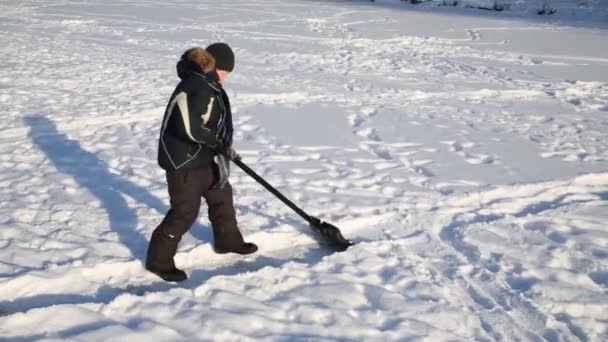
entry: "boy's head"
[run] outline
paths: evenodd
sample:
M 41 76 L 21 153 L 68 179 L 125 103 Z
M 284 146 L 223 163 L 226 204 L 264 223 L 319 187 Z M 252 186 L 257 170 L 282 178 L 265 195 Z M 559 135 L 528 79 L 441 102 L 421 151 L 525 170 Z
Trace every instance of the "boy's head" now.
M 215 59 L 215 66 L 221 81 L 223 81 L 228 74 L 234 70 L 235 62 L 235 57 L 233 52 L 229 45 L 225 43 L 218 42 L 210 45 L 205 50 L 210 53 Z

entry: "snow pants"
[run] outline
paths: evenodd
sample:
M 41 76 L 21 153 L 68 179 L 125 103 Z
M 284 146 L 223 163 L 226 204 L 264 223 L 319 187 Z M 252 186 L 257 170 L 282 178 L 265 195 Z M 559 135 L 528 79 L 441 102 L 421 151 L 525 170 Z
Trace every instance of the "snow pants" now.
M 227 183 L 222 189 L 211 189 L 217 176 L 212 167 L 193 170 L 168 172 L 166 176 L 171 207 L 161 223 L 153 232 L 147 254 L 146 267 L 161 271 L 169 271 L 175 268 L 174 257 L 177 251 L 177 247 L 183 236 L 190 228 L 197 218 L 201 204 L 201 198 L 205 199 L 208 206 L 208 216 L 212 226 L 215 246 L 221 248 L 229 248 L 233 246 L 239 246 L 244 243 L 243 237 L 238 227 L 233 202 L 233 193 L 231 185 Z

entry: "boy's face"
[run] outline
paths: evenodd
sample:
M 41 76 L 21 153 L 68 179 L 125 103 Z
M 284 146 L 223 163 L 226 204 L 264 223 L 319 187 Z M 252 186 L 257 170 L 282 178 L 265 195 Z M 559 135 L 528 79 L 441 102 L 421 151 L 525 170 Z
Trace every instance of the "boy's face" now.
M 230 72 L 224 70 L 218 69 L 217 68 L 217 72 L 219 79 L 220 82 L 223 82 L 227 77 Z

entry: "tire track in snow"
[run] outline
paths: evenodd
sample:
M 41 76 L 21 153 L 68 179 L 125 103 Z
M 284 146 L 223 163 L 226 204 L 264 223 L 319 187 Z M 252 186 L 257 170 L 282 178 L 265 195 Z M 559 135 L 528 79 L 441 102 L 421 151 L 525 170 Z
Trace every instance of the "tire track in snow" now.
M 537 333 L 543 331 L 550 335 L 553 330 L 545 328 L 549 317 L 538 309 L 530 299 L 521 296 L 518 291 L 518 281 L 502 282 L 496 278 L 497 265 L 496 260 L 483 260 L 479 250 L 474 244 L 464 242 L 468 226 L 481 223 L 490 224 L 511 216 L 516 218 L 534 216 L 563 207 L 603 200 L 608 192 L 608 174 L 582 176 L 568 182 L 550 182 L 537 184 L 512 186 L 513 190 L 505 189 L 498 189 L 465 197 L 450 199 L 436 207 L 437 213 L 448 212 L 452 222 L 444 226 L 439 233 L 440 240 L 455 250 L 463 257 L 466 267 L 462 266 L 459 273 L 452 275 L 454 281 L 463 282 L 473 302 L 478 306 L 479 316 L 487 333 L 499 340 L 507 339 L 541 340 L 545 337 Z M 566 322 L 571 333 L 578 338 L 584 337 L 576 327 L 568 320 L 566 315 L 555 315 L 556 320 Z M 471 204 L 475 205 L 471 211 Z

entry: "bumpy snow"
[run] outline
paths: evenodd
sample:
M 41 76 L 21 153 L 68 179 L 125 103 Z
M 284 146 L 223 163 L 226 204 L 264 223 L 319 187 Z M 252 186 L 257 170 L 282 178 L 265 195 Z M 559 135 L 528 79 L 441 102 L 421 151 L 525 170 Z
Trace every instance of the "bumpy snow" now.
M 386 1 L 235 0 L 231 1 L 10 1 L 0 3 L 0 268 L 0 339 L 16 340 L 145 341 L 239 340 L 466 341 L 608 341 L 608 21 L 596 11 L 592 21 L 553 19 L 522 11 L 522 15 Z M 165 283 L 141 267 L 149 236 L 169 207 L 164 174 L 156 165 L 157 136 L 166 102 L 177 81 L 174 64 L 186 47 L 228 41 L 237 53 L 237 67 L 225 84 L 234 105 L 236 147 L 246 163 L 311 214 L 335 224 L 358 245 L 338 254 L 319 246 L 306 223 L 243 172 L 233 171 L 238 220 L 246 237 L 260 246 L 259 253 L 247 257 L 215 255 L 206 210 L 181 245 L 176 261 L 191 277 L 182 284 Z

